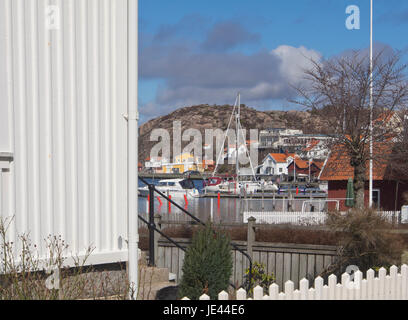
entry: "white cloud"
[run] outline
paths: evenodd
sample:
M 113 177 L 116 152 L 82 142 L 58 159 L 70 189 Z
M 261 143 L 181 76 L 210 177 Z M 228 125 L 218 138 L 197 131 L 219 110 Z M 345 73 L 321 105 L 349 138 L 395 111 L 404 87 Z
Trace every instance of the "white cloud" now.
M 323 56 L 318 52 L 314 50 L 305 48 L 303 45 L 298 48 L 286 45 L 282 45 L 271 51 L 271 54 L 277 56 L 281 61 L 280 65 L 279 70 L 282 76 L 286 79 L 289 84 L 294 85 L 298 85 L 303 81 L 304 77 L 304 71 L 313 67 L 312 60 L 316 62 L 320 62 Z

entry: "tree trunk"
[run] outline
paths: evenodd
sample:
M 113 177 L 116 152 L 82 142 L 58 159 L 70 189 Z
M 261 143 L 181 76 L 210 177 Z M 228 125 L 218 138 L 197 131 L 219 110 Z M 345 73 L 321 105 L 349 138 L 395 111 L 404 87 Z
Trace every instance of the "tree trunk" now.
M 353 161 L 354 166 L 354 186 L 355 204 L 355 208 L 362 209 L 365 207 L 364 195 L 365 191 L 365 178 L 366 172 L 365 163 L 362 161 Z

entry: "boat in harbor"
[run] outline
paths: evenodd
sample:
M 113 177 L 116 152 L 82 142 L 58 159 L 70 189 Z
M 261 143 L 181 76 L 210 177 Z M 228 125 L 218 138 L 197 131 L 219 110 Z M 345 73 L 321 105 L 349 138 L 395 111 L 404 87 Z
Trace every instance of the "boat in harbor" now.
M 261 193 L 265 192 L 267 193 L 271 192 L 275 192 L 279 190 L 279 188 L 276 184 L 271 181 L 266 182 L 261 180 L 260 185 L 256 192 Z
M 203 189 L 205 193 L 216 193 L 220 192 L 220 186 L 224 183 L 224 179 L 221 177 L 211 177 L 203 181 L 204 182 Z
M 160 180 L 157 185 L 155 185 L 156 189 L 162 193 L 167 196 L 171 196 L 173 198 L 182 198 L 187 197 L 187 199 L 196 198 L 200 196 L 199 190 L 195 187 L 193 181 L 189 179 L 168 179 L 164 180 Z M 149 194 L 149 190 L 148 186 L 138 188 L 140 197 L 147 197 Z
M 257 192 L 257 191 L 260 187 L 260 183 L 255 181 L 239 181 L 238 183 L 235 181 L 226 181 L 220 185 L 220 192 L 223 193 L 234 194 L 238 194 L 243 196 L 246 194 L 253 194 Z
M 216 176 L 217 169 L 221 159 L 221 152 L 219 155 L 211 178 L 207 179 L 208 183 L 204 187 L 204 193 L 217 193 L 235 195 L 244 196 L 249 194 L 253 194 L 264 191 L 265 192 L 272 192 L 278 190 L 278 188 L 274 183 L 263 184 L 259 181 L 258 181 L 250 158 L 248 149 L 245 142 L 246 140 L 243 134 L 240 118 L 240 94 L 238 93 L 237 99 L 230 119 L 228 127 L 226 132 L 229 132 L 233 117 L 235 116 L 236 139 L 235 150 L 236 175 L 231 179 L 223 179 Z M 240 146 L 238 140 L 242 138 L 245 151 L 249 158 L 252 180 L 246 180 L 240 179 L 239 155 Z M 224 143 L 227 137 L 225 134 Z

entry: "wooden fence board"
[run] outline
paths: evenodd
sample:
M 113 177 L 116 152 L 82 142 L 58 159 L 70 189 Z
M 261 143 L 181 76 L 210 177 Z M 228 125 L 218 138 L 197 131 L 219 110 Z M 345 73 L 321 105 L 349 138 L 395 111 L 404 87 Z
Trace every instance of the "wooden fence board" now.
M 276 260 L 276 253 L 274 252 L 268 252 L 268 269 L 267 269 L 269 274 L 273 273 L 275 276 L 276 278 L 276 264 L 275 266 Z
M 300 254 L 299 257 L 299 277 L 300 279 L 307 278 L 307 259 L 308 255 L 304 254 Z
M 291 257 L 291 274 L 289 280 L 293 281 L 296 285 L 299 281 L 299 254 L 292 254 Z M 295 284 L 295 289 L 299 289 L 296 286 Z
M 292 262 L 291 260 L 292 256 L 290 253 L 284 253 L 284 268 L 283 281 L 285 282 L 289 280 L 290 280 L 291 276 L 291 272 Z
M 177 248 L 177 247 L 173 247 L 171 251 L 171 272 L 177 275 L 177 282 L 179 279 L 178 277 L 179 273 L 179 252 L 182 251 Z
M 314 277 L 316 273 L 315 272 L 315 255 L 313 254 L 309 255 L 308 254 L 307 266 L 307 270 L 308 278 L 310 277 Z
M 317 276 L 315 275 L 318 274 L 323 271 L 324 265 L 324 256 L 320 255 L 316 255 L 316 264 L 315 271 L 317 273 L 313 276 Z
M 276 254 L 276 282 L 279 286 L 281 289 L 283 286 L 283 282 L 284 284 L 283 278 L 283 274 L 284 266 L 283 261 L 284 263 L 283 255 L 284 254 L 279 252 L 277 253 Z
M 281 289 L 283 285 L 287 280 L 292 280 L 295 284 L 303 278 L 311 280 L 326 266 L 334 259 L 336 252 L 336 248 L 331 246 L 310 246 L 287 244 L 278 244 L 274 243 L 267 247 L 265 243 L 256 243 L 254 254 L 254 261 L 258 261 L 265 264 L 267 272 L 275 274 L 276 282 Z M 163 239 L 159 241 L 158 258 L 158 267 L 169 267 L 169 271 L 176 274 L 178 281 L 182 275 L 181 269 L 183 265 L 184 257 L 184 252 L 167 241 Z M 247 258 L 237 251 L 233 249 L 232 253 L 234 269 L 231 278 L 231 282 L 235 284 L 241 285 L 243 280 L 244 272 L 249 266 Z M 184 247 L 188 245 L 190 241 L 183 239 L 174 239 Z M 245 242 L 239 242 L 239 247 L 246 251 Z

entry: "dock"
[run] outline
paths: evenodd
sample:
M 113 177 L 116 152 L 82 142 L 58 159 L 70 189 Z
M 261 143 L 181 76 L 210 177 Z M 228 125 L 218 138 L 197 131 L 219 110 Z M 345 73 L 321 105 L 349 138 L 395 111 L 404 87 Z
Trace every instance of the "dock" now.
M 305 199 L 326 199 L 328 194 L 320 193 L 308 193 L 304 194 L 299 192 L 298 195 L 292 193 L 291 195 L 287 193 L 279 193 L 281 194 L 275 193 L 276 194 L 270 193 L 263 193 L 265 194 L 259 193 L 249 194 L 245 196 L 237 194 L 225 193 L 220 193 L 220 198 L 232 198 L 255 199 L 287 199 L 290 197 L 294 199 L 300 199 L 298 200 Z M 219 193 L 206 193 L 199 196 L 202 198 L 217 198 Z

